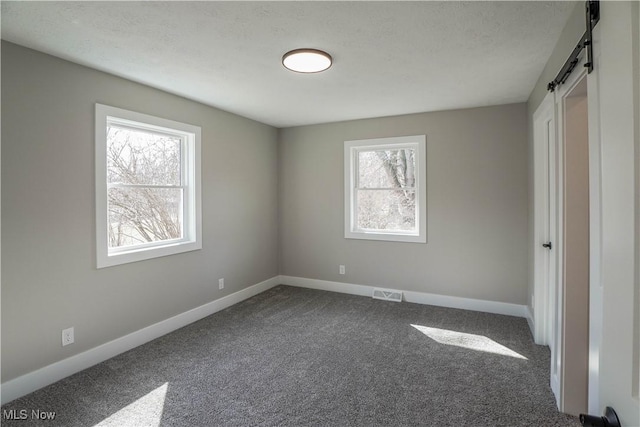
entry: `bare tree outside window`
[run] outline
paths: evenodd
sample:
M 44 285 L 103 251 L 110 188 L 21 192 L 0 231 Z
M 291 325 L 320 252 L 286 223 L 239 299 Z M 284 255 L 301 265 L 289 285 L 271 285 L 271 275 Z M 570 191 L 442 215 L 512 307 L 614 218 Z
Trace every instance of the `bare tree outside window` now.
M 415 150 L 410 148 L 391 150 L 359 151 L 357 161 L 358 168 L 357 197 L 357 222 L 358 228 L 367 230 L 404 231 L 414 230 L 416 226 L 416 177 Z
M 344 208 L 344 237 L 348 239 L 378 240 L 411 243 L 426 243 L 427 216 L 426 211 L 426 135 L 414 135 L 393 137 L 344 141 Z
M 182 178 L 182 137 L 113 124 L 107 126 L 108 246 L 114 248 L 182 238 L 182 201 L 183 197 Z

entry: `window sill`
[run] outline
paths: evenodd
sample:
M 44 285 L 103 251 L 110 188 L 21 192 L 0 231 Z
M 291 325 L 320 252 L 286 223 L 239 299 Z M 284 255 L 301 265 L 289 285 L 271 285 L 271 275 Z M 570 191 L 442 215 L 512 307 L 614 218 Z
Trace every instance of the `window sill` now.
M 156 258 L 203 249 L 201 242 L 191 241 L 185 242 L 173 243 L 165 245 L 148 248 L 143 248 L 133 249 L 126 251 L 122 251 L 111 254 L 98 254 L 97 259 L 97 269 L 108 267 L 135 262 Z
M 345 232 L 345 239 L 375 240 L 380 241 L 387 241 L 407 243 L 426 243 L 426 236 L 422 235 L 397 234 L 376 232 L 372 231 L 349 231 Z

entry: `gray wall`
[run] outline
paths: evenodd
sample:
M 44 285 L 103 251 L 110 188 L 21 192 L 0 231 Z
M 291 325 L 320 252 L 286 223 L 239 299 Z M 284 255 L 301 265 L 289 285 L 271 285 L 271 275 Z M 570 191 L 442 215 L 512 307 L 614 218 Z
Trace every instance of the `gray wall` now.
M 280 161 L 280 273 L 285 275 L 377 286 L 510 303 L 525 304 L 527 300 L 527 112 L 525 103 L 501 106 L 410 115 L 290 128 L 280 131 L 279 157 Z M 427 244 L 385 242 L 345 239 L 343 227 L 343 140 L 426 134 L 427 146 Z M 346 275 L 338 275 L 338 264 L 346 264 Z
M 2 221 L 2 382 L 6 381 L 278 275 L 277 194 L 277 129 L 138 84 L 11 44 L 3 42 L 2 47 Z M 94 106 L 96 102 L 202 126 L 202 176 L 203 250 L 98 270 L 95 266 L 94 133 Z M 75 344 L 61 348 L 61 329 L 75 326 Z M 226 279 L 226 288 L 219 292 L 216 280 L 222 276 Z

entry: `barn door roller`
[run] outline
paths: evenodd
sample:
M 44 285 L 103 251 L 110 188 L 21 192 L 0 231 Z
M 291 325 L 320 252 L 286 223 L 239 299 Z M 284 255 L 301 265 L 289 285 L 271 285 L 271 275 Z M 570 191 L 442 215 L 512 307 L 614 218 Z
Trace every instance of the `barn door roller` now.
M 585 18 L 586 30 L 578 43 L 554 80 L 548 83 L 547 89 L 552 92 L 559 86 L 565 82 L 579 61 L 579 56 L 582 50 L 586 49 L 587 59 L 584 66 L 588 68 L 589 74 L 593 69 L 593 57 L 592 34 L 593 29 L 599 20 L 600 16 L 599 0 L 589 0 L 585 2 Z

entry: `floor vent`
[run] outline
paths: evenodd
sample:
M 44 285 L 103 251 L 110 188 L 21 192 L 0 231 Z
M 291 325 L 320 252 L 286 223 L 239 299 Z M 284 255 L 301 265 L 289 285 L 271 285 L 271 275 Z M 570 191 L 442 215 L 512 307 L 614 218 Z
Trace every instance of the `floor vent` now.
M 392 290 L 388 289 L 374 288 L 372 297 L 375 299 L 397 302 L 402 302 L 402 291 Z

